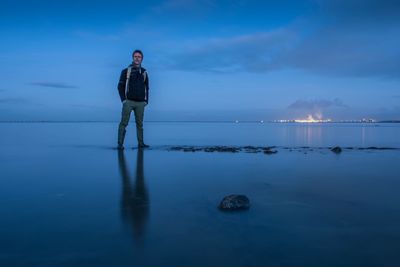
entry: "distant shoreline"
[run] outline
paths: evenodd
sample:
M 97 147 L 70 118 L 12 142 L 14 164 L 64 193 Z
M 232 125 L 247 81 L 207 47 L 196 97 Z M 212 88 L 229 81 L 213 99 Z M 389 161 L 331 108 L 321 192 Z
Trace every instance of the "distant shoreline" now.
M 277 124 L 300 124 L 298 125 L 305 124 L 309 125 L 312 124 L 334 124 L 343 123 L 362 124 L 366 124 L 389 123 L 400 123 L 400 120 L 386 120 L 370 122 L 352 120 L 346 121 L 340 121 L 318 122 L 300 122 L 290 121 L 286 122 L 270 121 L 244 121 L 224 120 L 220 121 L 204 120 L 195 120 L 191 121 L 187 120 L 149 120 L 144 122 L 153 123 L 254 123 L 263 124 L 267 123 L 272 124 L 272 123 Z M 120 121 L 94 120 L 67 120 L 63 121 L 49 120 L 30 120 L 32 121 L 24 120 L 7 120 L 3 121 L 0 121 L 0 123 L 117 123 Z

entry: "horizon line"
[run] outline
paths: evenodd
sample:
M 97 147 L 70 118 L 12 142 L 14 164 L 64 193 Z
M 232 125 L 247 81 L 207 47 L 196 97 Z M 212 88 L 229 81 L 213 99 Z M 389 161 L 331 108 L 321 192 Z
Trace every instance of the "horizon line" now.
M 400 123 L 400 120 L 381 120 L 367 121 L 360 119 L 350 119 L 348 120 L 334 120 L 328 121 L 306 122 L 300 122 L 293 120 L 240 120 L 147 120 L 144 122 L 155 123 L 161 122 L 172 123 L 194 123 L 192 122 L 201 123 L 262 123 L 279 123 L 314 124 L 340 123 L 393 123 Z M 0 123 L 118 123 L 120 120 L 0 120 Z

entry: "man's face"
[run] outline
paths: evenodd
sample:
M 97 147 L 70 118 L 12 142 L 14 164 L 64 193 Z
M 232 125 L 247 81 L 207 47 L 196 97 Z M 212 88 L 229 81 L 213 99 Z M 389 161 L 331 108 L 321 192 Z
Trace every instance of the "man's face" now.
M 141 54 L 139 53 L 134 53 L 133 58 L 133 63 L 136 65 L 141 65 L 143 59 Z

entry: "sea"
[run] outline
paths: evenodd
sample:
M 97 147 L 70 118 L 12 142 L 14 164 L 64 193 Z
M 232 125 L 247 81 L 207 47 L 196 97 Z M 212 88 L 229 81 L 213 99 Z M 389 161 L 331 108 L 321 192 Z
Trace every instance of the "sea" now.
M 124 151 L 116 150 L 118 122 L 2 122 L 0 126 L 0 266 L 52 266 L 139 266 L 230 266 L 261 266 L 400 266 L 400 123 L 303 123 L 207 122 L 144 122 L 145 140 L 151 147 L 147 149 L 138 149 L 134 122 L 128 126 Z M 223 197 L 231 194 L 245 194 L 250 200 L 250 209 L 238 211 L 221 211 L 218 206 Z M 237 152 L 219 150 L 203 151 L 204 147 L 223 147 L 240 148 Z M 245 150 L 247 146 L 272 149 L 275 153 Z M 341 153 L 335 153 L 330 149 L 337 146 L 342 148 Z M 194 152 L 177 147 L 200 148 Z

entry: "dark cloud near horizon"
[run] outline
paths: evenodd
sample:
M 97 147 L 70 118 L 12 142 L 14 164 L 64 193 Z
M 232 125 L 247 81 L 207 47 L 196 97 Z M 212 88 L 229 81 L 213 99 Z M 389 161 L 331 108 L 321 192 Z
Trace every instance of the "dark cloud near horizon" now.
M 236 71 L 259 72 L 267 72 L 284 69 L 297 69 L 330 76 L 377 77 L 400 78 L 400 17 L 394 14 L 400 14 L 400 5 L 394 1 L 386 0 L 377 2 L 369 0 L 361 2 L 353 0 L 347 1 L 320 0 L 315 2 L 320 6 L 315 13 L 278 30 L 266 32 L 258 32 L 246 35 L 191 41 L 171 51 L 180 51 L 167 55 L 164 63 L 172 69 L 191 71 L 231 72 Z
M 295 112 L 299 114 L 304 113 L 304 115 L 311 115 L 319 119 L 324 118 L 327 114 L 331 114 L 331 111 L 335 108 L 346 109 L 350 108 L 342 102 L 339 98 L 336 98 L 332 100 L 323 99 L 305 100 L 298 100 L 289 105 L 287 110 L 297 111 Z
M 332 107 L 337 107 L 348 108 L 348 106 L 343 103 L 343 101 L 338 98 L 333 99 L 335 100 L 318 99 L 314 100 L 298 100 L 294 102 L 287 107 L 290 109 L 294 109 L 313 110 L 321 110 L 326 109 Z
M 67 89 L 74 89 L 79 87 L 77 86 L 63 83 L 55 82 L 31 82 L 30 85 L 32 85 L 42 87 L 56 88 Z
M 10 104 L 25 103 L 29 102 L 26 98 L 18 97 L 13 97 L 9 98 L 0 98 L 0 104 Z
M 398 15 L 400 12 L 400 6 L 398 0 L 366 0 L 362 1 L 358 0 L 317 0 L 316 2 L 319 6 L 321 15 L 328 19 L 333 20 L 337 23 L 350 24 L 362 23 L 366 26 L 370 26 L 370 24 L 385 24 L 388 22 L 398 21 Z

